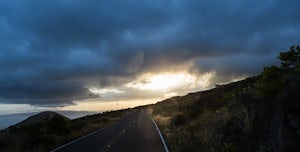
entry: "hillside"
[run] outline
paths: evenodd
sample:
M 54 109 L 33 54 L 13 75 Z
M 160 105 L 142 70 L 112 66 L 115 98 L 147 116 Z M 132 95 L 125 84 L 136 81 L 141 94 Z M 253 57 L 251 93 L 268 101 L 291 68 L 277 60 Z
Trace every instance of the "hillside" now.
M 70 121 L 69 118 L 66 117 L 55 112 L 49 111 L 46 111 L 39 113 L 35 115 L 31 116 L 24 120 L 20 122 L 13 126 L 18 127 L 22 127 L 35 124 L 40 122 L 53 119 L 55 117 L 62 117 L 60 118 L 67 120 L 65 121 Z
M 277 67 L 273 66 L 265 68 L 260 76 L 250 78 L 237 82 L 219 86 L 213 89 L 205 91 L 193 93 L 180 97 L 174 97 L 148 107 L 167 141 L 170 151 L 178 152 L 183 151 L 220 151 L 224 152 L 233 151 L 273 151 L 277 152 L 284 151 L 295 152 L 300 151 L 300 100 L 299 96 L 300 90 L 300 47 L 291 47 L 290 51 L 281 53 L 278 58 L 281 60 L 281 66 Z
M 283 100 L 287 97 L 281 98 L 275 97 L 267 101 L 262 101 L 256 94 L 254 89 L 257 78 L 250 78 L 234 83 L 218 87 L 211 90 L 189 94 L 185 96 L 171 98 L 149 107 L 155 120 L 161 129 L 166 139 L 171 151 L 296 151 L 300 150 L 300 146 L 299 142 L 300 136 L 300 130 L 299 126 L 300 122 L 299 112 L 300 112 L 299 106 L 291 107 Z M 294 86 L 300 86 L 299 80 Z

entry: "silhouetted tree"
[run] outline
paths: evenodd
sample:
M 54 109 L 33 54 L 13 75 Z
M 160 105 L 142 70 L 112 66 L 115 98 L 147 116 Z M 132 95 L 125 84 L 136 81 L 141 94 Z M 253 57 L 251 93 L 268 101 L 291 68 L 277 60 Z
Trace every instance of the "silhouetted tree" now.
M 284 69 L 299 69 L 300 61 L 300 46 L 294 46 L 290 47 L 290 50 L 285 52 L 281 52 L 277 58 L 281 60 L 281 68 Z
M 300 46 L 294 46 L 290 47 L 289 51 L 279 53 L 278 59 L 280 59 L 281 63 L 281 64 L 280 68 L 275 66 L 268 67 L 264 68 L 260 78 L 257 82 L 256 86 L 259 93 L 262 97 L 267 98 L 277 94 L 282 91 L 287 80 L 289 76 L 293 75 L 294 72 L 300 72 Z

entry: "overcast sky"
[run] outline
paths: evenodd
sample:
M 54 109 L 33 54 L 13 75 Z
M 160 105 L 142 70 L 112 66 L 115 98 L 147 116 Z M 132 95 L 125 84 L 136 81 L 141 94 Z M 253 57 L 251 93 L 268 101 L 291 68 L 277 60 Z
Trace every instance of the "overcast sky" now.
M 193 91 L 198 91 L 210 88 L 218 83 L 224 83 L 259 74 L 263 67 L 278 63 L 276 57 L 279 52 L 285 50 L 291 46 L 300 44 L 300 0 L 229 0 L 225 1 L 207 0 L 93 0 L 86 1 L 78 0 L 53 0 L 49 1 L 29 0 L 0 0 L 0 110 L 2 105 L 17 104 L 38 107 L 65 107 L 78 105 L 91 102 L 115 102 L 120 105 L 121 102 L 157 100 L 175 95 L 181 95 Z

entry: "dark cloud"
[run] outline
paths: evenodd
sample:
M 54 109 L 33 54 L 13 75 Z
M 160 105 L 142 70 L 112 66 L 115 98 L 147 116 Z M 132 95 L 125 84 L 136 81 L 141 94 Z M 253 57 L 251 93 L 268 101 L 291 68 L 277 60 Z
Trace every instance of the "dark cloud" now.
M 219 2 L 204 0 L 171 1 L 151 0 L 143 1 L 135 0 L 123 1 L 119 0 L 101 1 L 58 0 L 46 1 L 36 1 L 26 0 L 10 1 L 0 1 L 0 43 L 1 47 L 0 54 L 0 102 L 7 103 L 23 103 L 47 105 L 61 105 L 72 104 L 72 101 L 88 98 L 93 98 L 86 86 L 95 85 L 99 87 L 114 86 L 119 86 L 134 79 L 138 75 L 144 72 L 169 70 L 173 67 L 189 62 L 194 62 L 194 66 L 189 68 L 195 72 L 207 72 L 214 71 L 218 73 L 220 80 L 224 81 L 234 77 L 258 74 L 262 67 L 276 63 L 275 57 L 278 52 L 292 45 L 299 44 L 300 36 L 299 0 L 292 0 L 288 2 L 281 0 L 251 1 L 238 1 L 234 0 Z
M 216 77 L 215 77 L 211 80 L 213 85 L 218 83 L 222 83 L 234 80 L 235 79 L 239 79 L 240 77 L 257 75 L 262 69 L 262 67 L 265 67 L 270 65 L 270 63 L 273 63 L 274 65 L 278 65 L 278 60 L 277 62 L 276 55 L 278 55 L 274 53 L 267 56 L 265 55 L 256 55 L 242 54 L 236 53 L 238 54 L 234 54 L 225 56 L 217 57 L 219 56 L 211 57 L 200 58 L 195 61 L 195 65 L 190 68 L 190 71 L 198 73 L 208 73 L 212 72 L 215 73 Z

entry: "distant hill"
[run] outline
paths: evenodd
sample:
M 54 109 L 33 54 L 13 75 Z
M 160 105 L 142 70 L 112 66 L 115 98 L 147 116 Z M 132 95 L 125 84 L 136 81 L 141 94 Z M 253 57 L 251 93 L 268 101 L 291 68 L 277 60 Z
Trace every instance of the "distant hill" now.
M 45 152 L 53 150 L 57 147 L 62 145 L 75 139 L 83 136 L 87 134 L 100 128 L 102 128 L 115 122 L 128 113 L 130 110 L 121 110 L 89 115 L 71 120 L 68 118 L 56 112 L 48 111 L 42 112 L 29 117 L 26 119 L 18 123 L 3 130 L 0 130 L 0 151 L 3 152 L 20 151 L 41 152 Z M 68 112 L 72 114 L 74 112 Z
M 27 113 L 23 113 L 9 114 L 0 115 L 0 130 L 2 130 L 8 127 L 16 124 L 24 120 L 30 116 L 37 114 L 37 112 L 31 112 Z
M 10 126 L 15 125 L 20 122 L 31 116 L 35 115 L 41 112 L 29 112 L 27 113 L 22 113 L 8 114 L 0 115 L 0 130 L 2 130 Z M 82 117 L 89 115 L 95 114 L 97 112 L 83 111 L 72 111 L 61 110 L 57 111 L 53 111 L 66 117 L 72 120 L 73 119 L 79 118 Z
M 35 115 L 31 116 L 24 120 L 20 122 L 13 126 L 17 127 L 21 127 L 35 124 L 36 123 L 47 120 L 50 120 L 54 118 L 54 116 L 60 117 L 66 120 L 70 121 L 70 119 L 58 113 L 51 111 L 46 111 L 39 113 Z

